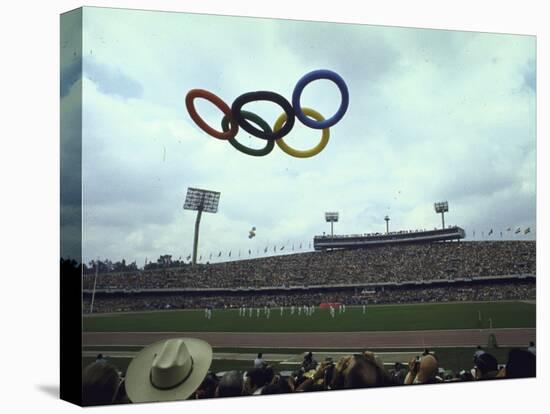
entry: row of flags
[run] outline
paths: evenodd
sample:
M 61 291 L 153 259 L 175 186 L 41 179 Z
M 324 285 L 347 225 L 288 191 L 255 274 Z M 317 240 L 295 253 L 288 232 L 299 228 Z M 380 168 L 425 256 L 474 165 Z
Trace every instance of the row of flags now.
M 268 245 L 263 249 L 263 253 L 266 254 L 271 251 L 271 250 L 275 253 L 286 251 L 291 251 L 302 250 L 306 243 L 302 243 L 298 244 L 293 244 L 288 246 L 282 245 L 280 246 L 274 245 L 272 250 Z M 219 251 L 216 255 L 216 253 L 211 253 L 207 256 L 205 255 L 204 257 L 209 259 L 225 257 L 230 258 L 232 257 L 233 250 L 229 250 L 226 255 L 223 251 Z M 260 248 L 257 248 L 255 254 L 253 249 L 243 250 L 245 251 L 239 250 L 238 251 L 237 255 L 233 254 L 233 257 L 238 257 L 245 256 L 248 250 L 248 256 L 260 255 Z M 187 261 L 190 261 L 192 256 L 190 253 L 186 258 Z M 197 261 L 202 261 L 203 257 L 201 254 Z M 312 247 L 311 241 L 308 245 L 308 248 L 311 249 Z
M 279 252 L 288 251 L 302 250 L 306 243 L 300 243 L 298 244 L 293 244 L 288 246 L 282 245 L 278 247 L 274 244 L 272 251 L 275 253 Z M 209 259 L 225 257 L 231 258 L 233 250 L 229 250 L 226 256 L 221 249 L 217 254 L 211 253 L 207 256 L 203 256 Z M 531 232 L 531 228 L 527 226 L 522 232 L 525 236 Z M 263 253 L 266 254 L 271 250 L 271 246 L 267 246 L 263 249 Z M 246 251 L 241 255 L 242 250 L 238 250 L 237 256 L 232 257 L 238 257 L 245 256 Z M 520 227 L 514 230 L 514 234 L 520 234 L 522 231 Z M 248 249 L 248 257 L 252 256 L 254 253 L 253 249 Z M 487 235 L 491 236 L 494 232 L 492 228 L 488 231 Z M 186 261 L 190 261 L 192 256 L 190 253 L 186 258 Z M 505 232 L 512 232 L 512 227 L 508 227 Z M 260 249 L 256 248 L 256 255 L 260 255 Z M 202 261 L 203 257 L 201 254 L 197 261 Z M 312 244 L 310 241 L 308 247 L 311 251 Z M 475 238 L 476 231 L 473 229 L 473 237 Z M 500 231 L 500 237 L 503 237 L 503 231 Z M 484 233 L 482 230 L 481 234 L 484 238 Z M 145 260 L 145 264 L 147 264 L 147 257 Z M 179 260 L 181 260 L 181 255 Z
M 523 234 L 526 235 L 530 233 L 531 231 L 530 227 L 528 227 L 523 230 Z M 514 232 L 514 234 L 518 234 L 522 233 L 522 231 L 520 227 L 518 227 Z M 490 236 L 495 232 L 491 228 L 487 234 L 489 236 Z M 506 232 L 510 232 L 512 231 L 512 227 L 508 227 L 506 230 Z M 503 233 L 504 232 L 500 231 L 500 236 L 503 237 Z M 473 232 L 473 237 L 475 237 L 475 229 Z M 484 236 L 484 232 L 482 230 L 481 235 L 482 233 L 482 237 Z

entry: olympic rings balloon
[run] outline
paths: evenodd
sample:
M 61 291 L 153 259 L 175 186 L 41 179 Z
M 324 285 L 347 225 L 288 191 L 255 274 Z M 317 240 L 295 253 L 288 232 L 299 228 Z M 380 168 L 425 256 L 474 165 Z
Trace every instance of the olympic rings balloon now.
M 239 151 L 248 155 L 255 156 L 264 156 L 268 154 L 273 150 L 274 146 L 274 140 L 267 140 L 266 146 L 261 149 L 255 149 L 247 147 L 239 143 L 236 139 L 236 137 L 229 139 L 230 144 Z M 262 128 L 265 133 L 271 133 L 272 129 L 267 122 L 257 115 L 251 112 L 247 111 L 240 111 L 242 117 L 255 123 Z M 229 130 L 229 118 L 225 115 L 222 121 L 222 128 L 224 132 Z
M 235 122 L 231 122 L 231 128 L 223 132 L 219 132 L 208 125 L 197 113 L 193 102 L 195 98 L 202 98 L 208 100 L 220 109 L 224 114 L 233 120 L 231 110 L 227 104 L 217 96 L 208 91 L 200 89 L 193 89 L 187 93 L 185 101 L 188 112 L 195 123 L 208 134 L 216 138 L 224 140 L 234 138 L 238 131 L 238 124 Z
M 290 103 L 282 96 L 274 92 L 268 91 L 259 91 L 255 92 L 250 92 L 243 94 L 236 98 L 232 105 L 231 109 L 234 119 L 241 128 L 253 135 L 261 139 L 274 140 L 279 139 L 288 134 L 294 125 L 295 119 L 294 111 Z M 260 131 L 248 122 L 242 114 L 241 109 L 244 104 L 254 101 L 270 101 L 275 103 L 282 107 L 287 116 L 288 121 L 278 132 L 270 132 Z
M 187 109 L 193 121 L 208 134 L 216 138 L 229 141 L 234 148 L 246 154 L 254 156 L 263 156 L 269 154 L 274 147 L 274 143 L 286 153 L 294 157 L 305 158 L 317 155 L 326 147 L 330 136 L 330 128 L 342 119 L 349 105 L 349 92 L 343 79 L 336 73 L 329 70 L 322 69 L 310 72 L 303 76 L 297 83 L 292 94 L 292 105 L 283 96 L 271 91 L 263 91 L 249 92 L 241 95 L 235 99 L 230 108 L 222 99 L 208 91 L 200 89 L 193 89 L 188 92 L 185 99 Z M 301 96 L 305 87 L 311 82 L 320 79 L 327 79 L 333 81 L 340 90 L 342 100 L 336 113 L 327 120 L 318 112 L 310 108 L 301 108 L 300 103 Z M 321 141 L 314 147 L 308 150 L 298 150 L 289 146 L 283 139 L 293 128 L 296 116 L 305 125 L 314 129 L 322 129 Z M 254 101 L 270 101 L 279 105 L 284 111 L 275 122 L 273 129 L 259 116 L 251 112 L 242 110 L 243 105 Z M 203 98 L 217 106 L 224 114 L 222 121 L 222 132 L 210 127 L 197 113 L 194 104 L 195 98 Z M 252 135 L 268 141 L 267 145 L 261 149 L 252 149 L 241 144 L 235 139 L 240 127 Z M 262 129 L 253 126 L 249 121 L 254 123 Z
M 346 85 L 343 79 L 336 73 L 332 71 L 323 69 L 321 70 L 316 70 L 306 74 L 298 81 L 292 95 L 292 102 L 296 117 L 305 125 L 311 128 L 318 129 L 322 129 L 330 127 L 334 125 L 344 116 L 349 104 L 349 93 Z M 342 101 L 338 110 L 332 117 L 323 121 L 316 121 L 308 118 L 302 109 L 301 110 L 300 101 L 301 95 L 305 87 L 311 82 L 320 79 L 326 79 L 334 81 L 342 94 Z
M 294 157 L 301 158 L 307 158 L 312 157 L 320 153 L 328 143 L 330 135 L 329 127 L 322 130 L 322 137 L 320 142 L 314 147 L 308 150 L 298 150 L 291 147 L 285 142 L 283 138 L 275 141 L 281 150 Z M 302 108 L 303 113 L 319 121 L 324 121 L 324 117 L 318 112 L 310 108 Z M 274 125 L 273 130 L 276 131 L 280 129 L 286 120 L 286 113 L 284 113 L 279 116 Z

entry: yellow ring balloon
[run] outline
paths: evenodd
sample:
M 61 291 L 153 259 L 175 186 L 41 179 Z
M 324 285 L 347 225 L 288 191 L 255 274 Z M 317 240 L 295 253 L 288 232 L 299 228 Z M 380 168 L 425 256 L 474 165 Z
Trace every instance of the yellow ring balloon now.
M 321 141 L 314 147 L 308 150 L 298 150 L 291 147 L 285 143 L 283 138 L 275 140 L 275 142 L 281 150 L 291 156 L 299 158 L 305 158 L 312 157 L 320 153 L 328 143 L 330 135 L 329 127 L 322 130 L 322 134 Z M 320 113 L 310 108 L 301 108 L 304 114 L 313 118 L 318 121 L 324 121 L 325 119 Z M 272 130 L 275 132 L 282 128 L 287 119 L 287 114 L 283 112 L 276 121 Z

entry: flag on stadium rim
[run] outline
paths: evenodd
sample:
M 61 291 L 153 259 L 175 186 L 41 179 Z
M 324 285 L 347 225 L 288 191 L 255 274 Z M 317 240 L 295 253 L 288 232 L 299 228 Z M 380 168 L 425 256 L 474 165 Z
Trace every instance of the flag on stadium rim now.
M 284 248 L 284 247 L 283 245 L 280 249 L 281 252 Z
M 248 252 L 250 256 L 251 254 L 251 250 L 249 248 Z
M 231 252 L 230 250 L 228 256 L 231 257 Z
M 507 228 L 506 232 L 507 231 L 511 231 L 511 227 Z
M 264 250 L 264 253 L 267 253 L 268 247 L 266 246 Z
M 524 234 L 526 234 L 530 233 L 530 228 L 529 226 L 526 230 L 525 228 Z
M 521 232 L 521 231 L 520 227 L 518 227 L 515 232 L 515 234 L 517 234 Z
M 186 259 L 186 260 L 190 260 L 191 259 L 191 255 L 188 255 Z
M 302 244 L 301 242 L 299 248 L 302 249 Z
M 221 257 L 222 253 L 221 250 L 218 255 L 218 257 Z
M 488 233 L 489 237 L 493 232 L 493 229 L 490 229 L 490 231 Z
M 209 258 L 212 259 L 212 254 L 211 252 Z

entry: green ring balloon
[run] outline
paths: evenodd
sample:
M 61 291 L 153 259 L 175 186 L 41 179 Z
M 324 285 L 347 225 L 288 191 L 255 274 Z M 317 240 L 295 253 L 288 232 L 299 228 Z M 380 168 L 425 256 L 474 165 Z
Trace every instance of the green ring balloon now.
M 245 146 L 237 141 L 235 136 L 229 139 L 230 144 L 239 151 L 245 154 L 253 156 L 264 156 L 268 154 L 273 150 L 274 146 L 274 140 L 267 140 L 267 143 L 265 147 L 260 149 L 255 149 Z M 259 116 L 251 112 L 242 110 L 240 112 L 243 118 L 255 123 L 267 134 L 271 134 L 272 130 L 268 123 Z M 229 123 L 230 121 L 226 114 L 222 120 L 222 123 L 221 123 L 223 131 L 229 131 Z

